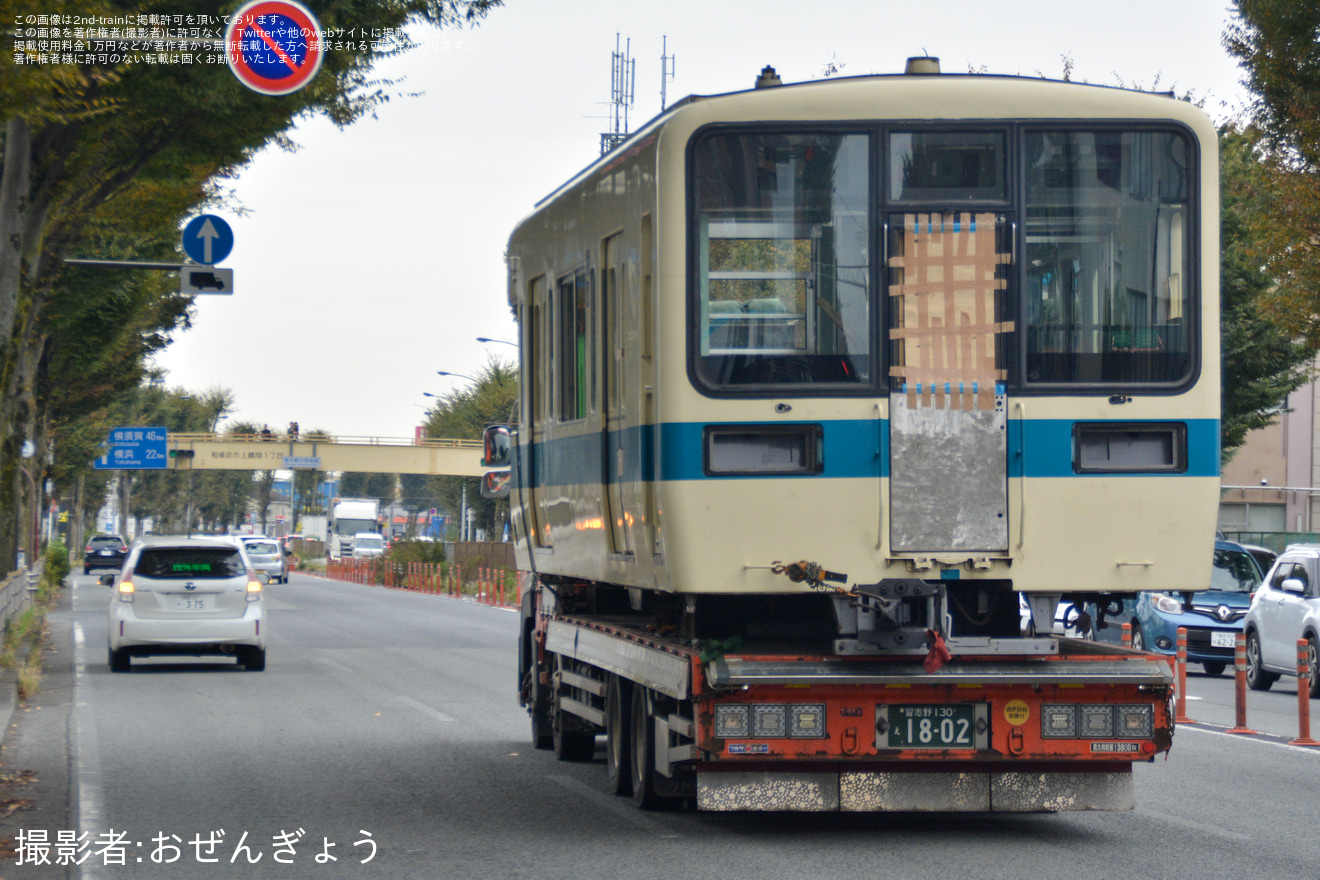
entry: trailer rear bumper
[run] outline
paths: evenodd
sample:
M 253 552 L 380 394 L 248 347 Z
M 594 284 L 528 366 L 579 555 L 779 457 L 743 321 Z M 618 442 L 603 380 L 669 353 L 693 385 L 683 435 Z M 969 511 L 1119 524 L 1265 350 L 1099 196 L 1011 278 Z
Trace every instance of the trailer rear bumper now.
M 1134 809 L 1135 803 L 1130 765 L 1095 771 L 1009 769 L 938 772 L 897 772 L 881 770 L 816 770 L 808 772 L 760 771 L 697 772 L 697 807 L 706 811 L 983 812 L 1121 811 Z

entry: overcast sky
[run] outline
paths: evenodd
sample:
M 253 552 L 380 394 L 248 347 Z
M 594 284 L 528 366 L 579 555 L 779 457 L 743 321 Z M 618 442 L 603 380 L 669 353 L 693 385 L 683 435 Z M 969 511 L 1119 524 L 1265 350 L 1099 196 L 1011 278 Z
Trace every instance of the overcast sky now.
M 1238 69 L 1221 46 L 1229 5 L 1215 0 L 1110 0 L 1084 3 L 1035 0 L 810 0 L 675 0 L 651 5 L 600 0 L 506 0 L 480 27 L 462 31 L 412 33 L 422 47 L 377 69 L 382 77 L 406 79 L 394 91 L 424 94 L 394 99 L 377 114 L 341 131 L 322 119 L 305 121 L 294 134 L 299 152 L 265 151 L 232 184 L 245 213 L 222 212 L 235 232 L 233 252 L 221 265 L 235 270 L 235 295 L 198 297 L 193 327 L 157 358 L 170 386 L 200 391 L 219 385 L 234 392 L 237 418 L 283 429 L 289 421 L 347 436 L 410 437 L 432 402 L 422 393 L 442 394 L 464 382 L 436 371 L 475 375 L 489 356 L 514 357 L 512 346 L 479 344 L 474 337 L 516 338 L 507 303 L 503 252 L 512 228 L 542 197 L 598 156 L 599 133 L 605 131 L 616 33 L 630 39 L 637 70 L 632 130 L 659 111 L 662 35 L 677 62 L 667 99 L 750 88 L 763 65 L 772 64 L 786 83 L 818 78 L 832 60 L 848 75 L 901 72 L 908 55 L 939 55 L 945 72 L 981 71 L 1060 78 L 1068 55 L 1075 80 L 1194 92 L 1217 120 L 1235 112 L 1245 99 Z

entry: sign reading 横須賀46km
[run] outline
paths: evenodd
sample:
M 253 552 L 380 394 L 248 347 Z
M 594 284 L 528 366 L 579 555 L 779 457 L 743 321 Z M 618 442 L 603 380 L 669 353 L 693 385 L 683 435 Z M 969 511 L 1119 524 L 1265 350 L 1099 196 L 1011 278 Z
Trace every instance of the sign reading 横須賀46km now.
M 312 79 L 321 66 L 324 51 L 318 21 L 307 8 L 292 0 L 254 0 L 241 7 L 230 20 L 225 30 L 225 50 L 228 64 L 237 78 L 251 89 L 267 95 L 284 95 L 300 89 Z

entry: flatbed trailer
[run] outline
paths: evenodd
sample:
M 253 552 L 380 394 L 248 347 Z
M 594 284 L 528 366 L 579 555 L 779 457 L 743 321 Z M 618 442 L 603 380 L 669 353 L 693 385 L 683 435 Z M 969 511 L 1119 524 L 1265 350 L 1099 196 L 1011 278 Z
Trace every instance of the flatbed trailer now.
M 538 687 L 524 687 L 523 702 L 534 708 L 533 725 L 538 742 L 570 760 L 591 758 L 597 732 L 607 736 L 607 762 L 617 789 L 635 786 L 634 797 L 643 807 L 690 797 L 700 810 L 887 811 L 1040 811 L 1133 809 L 1131 766 L 1169 750 L 1174 733 L 1173 682 L 1167 663 L 1143 653 L 1082 640 L 1048 637 L 999 640 L 999 653 L 952 659 L 930 672 L 921 657 L 835 656 L 782 646 L 730 650 L 652 632 L 637 619 L 608 615 L 569 616 L 550 613 L 538 618 L 531 633 Z

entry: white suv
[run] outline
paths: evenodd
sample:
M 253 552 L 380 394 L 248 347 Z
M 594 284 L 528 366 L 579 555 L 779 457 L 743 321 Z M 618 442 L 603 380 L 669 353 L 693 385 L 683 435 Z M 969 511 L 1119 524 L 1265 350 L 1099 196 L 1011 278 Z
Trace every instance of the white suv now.
M 242 548 L 228 539 L 178 538 L 149 538 L 133 545 L 119 575 L 101 576 L 100 582 L 112 587 L 108 610 L 109 664 L 113 672 L 129 672 L 132 657 L 165 654 L 198 656 L 214 654 L 231 655 L 249 672 L 265 669 L 266 625 L 263 584 L 270 578 L 254 571 Z
M 1295 545 L 1288 548 L 1275 562 L 1262 585 L 1255 593 L 1245 620 L 1248 684 L 1254 690 L 1266 690 L 1282 675 L 1297 675 L 1297 640 L 1305 639 L 1310 679 L 1310 697 L 1320 696 L 1320 616 L 1320 547 Z

